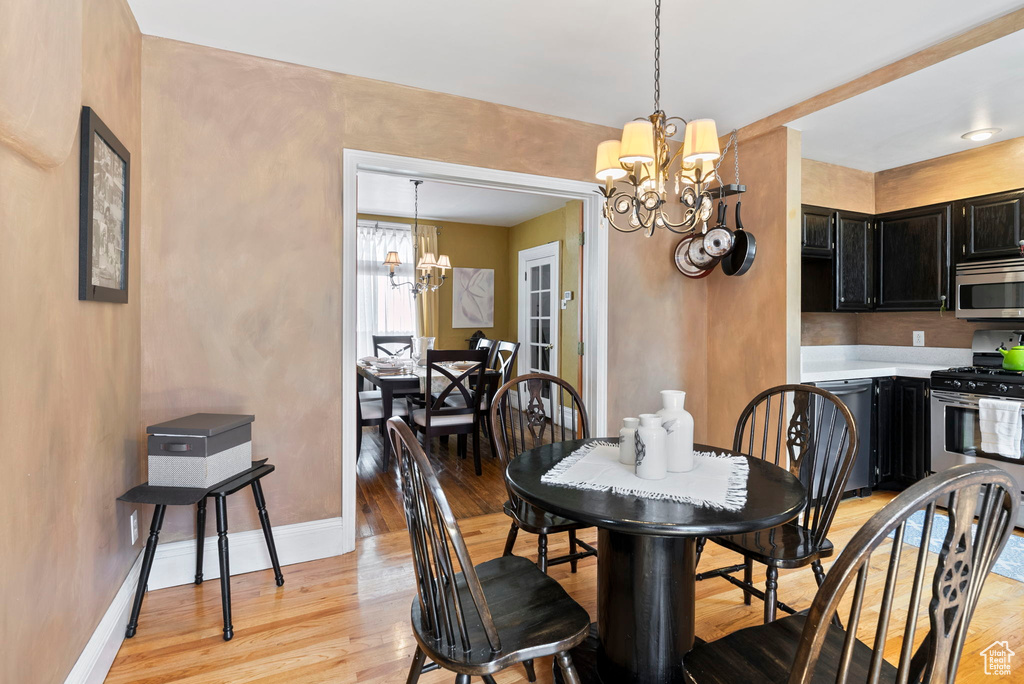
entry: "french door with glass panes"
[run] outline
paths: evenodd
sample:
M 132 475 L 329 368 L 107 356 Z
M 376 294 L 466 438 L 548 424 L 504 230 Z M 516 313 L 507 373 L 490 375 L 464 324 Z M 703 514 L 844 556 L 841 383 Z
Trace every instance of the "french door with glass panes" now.
M 518 357 L 518 374 L 541 372 L 559 376 L 559 319 L 560 285 L 559 276 L 560 254 L 558 241 L 519 251 L 518 315 L 520 351 Z

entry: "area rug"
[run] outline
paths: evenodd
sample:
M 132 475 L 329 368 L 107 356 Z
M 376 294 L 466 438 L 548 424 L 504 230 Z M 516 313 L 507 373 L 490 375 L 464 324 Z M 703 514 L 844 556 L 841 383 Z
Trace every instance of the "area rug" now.
M 993 567 L 992 572 L 1017 581 L 1024 582 L 1024 537 L 1012 533 L 1007 543 Z M 922 537 L 925 511 L 919 510 L 907 519 L 904 537 L 904 543 L 914 546 L 919 546 Z M 929 548 L 930 552 L 939 553 L 948 528 L 948 517 L 944 514 L 937 511 L 933 521 Z M 894 533 L 890 533 L 888 537 L 893 539 Z M 977 525 L 971 525 L 975 532 Z

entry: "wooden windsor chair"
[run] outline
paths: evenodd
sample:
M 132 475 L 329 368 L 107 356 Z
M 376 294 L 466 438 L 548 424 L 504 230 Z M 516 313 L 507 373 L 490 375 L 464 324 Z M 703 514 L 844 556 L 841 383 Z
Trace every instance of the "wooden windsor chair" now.
M 399 419 L 390 419 L 387 428 L 398 461 L 407 525 L 410 537 L 417 592 L 411 608 L 411 621 L 417 645 L 407 682 L 417 684 L 421 673 L 438 667 L 457 673 L 456 684 L 468 684 L 473 676 L 480 676 L 486 684 L 494 684 L 493 674 L 509 666 L 553 654 L 566 682 L 580 684 L 568 651 L 586 639 L 591 625 L 587 612 L 567 594 L 563 588 L 526 559 L 512 556 L 500 557 L 474 566 L 458 525 L 430 463 L 409 427 Z M 532 666 L 527 670 L 533 680 Z
M 777 599 L 778 569 L 811 566 L 818 586 L 824 581 L 825 573 L 820 560 L 832 555 L 835 549 L 827 536 L 856 458 L 858 439 L 856 424 L 850 411 L 834 394 L 816 387 L 805 385 L 782 385 L 762 391 L 746 406 L 739 419 L 734 436 L 733 451 L 767 460 L 788 470 L 808 488 L 808 504 L 796 520 L 774 528 L 749 533 L 711 538 L 715 543 L 745 556 L 743 564 L 728 566 L 696 574 L 698 581 L 719 576 L 744 590 L 744 604 L 750 605 L 752 595 L 764 601 L 764 622 L 774 621 L 778 609 L 792 614 L 795 610 Z M 752 584 L 753 565 L 755 561 L 766 565 L 766 584 L 763 592 Z M 706 542 L 698 540 L 697 562 Z M 744 573 L 743 581 L 732 576 L 741 569 Z
M 713 642 L 698 645 L 683 658 L 687 673 L 694 684 L 824 684 L 833 682 L 870 683 L 953 684 L 968 631 L 984 582 L 1012 532 L 1019 505 L 1019 486 L 1006 471 L 988 464 L 960 465 L 917 482 L 888 503 L 860 529 L 834 563 L 807 612 L 738 631 Z M 943 516 L 936 509 L 947 504 L 946 528 L 938 555 L 928 551 L 933 528 Z M 845 630 L 837 626 L 835 619 L 842 606 L 849 606 Z M 893 536 L 889 552 L 873 562 L 872 555 Z M 869 576 L 880 573 L 885 577 L 869 583 Z M 895 665 L 885 659 L 886 650 L 893 654 Z M 912 581 L 900 584 L 898 579 L 909 575 Z
M 504 468 L 525 450 L 553 442 L 590 438 L 587 413 L 581 397 L 571 385 L 557 377 L 541 373 L 534 373 L 513 378 L 498 389 L 491 406 L 490 421 L 492 438 Z M 549 566 L 568 562 L 575 574 L 579 559 L 598 555 L 595 548 L 577 538 L 576 533 L 587 525 L 544 511 L 520 499 L 506 482 L 508 498 L 502 509 L 512 520 L 504 552 L 506 556 L 511 555 L 519 530 L 538 535 L 538 565 L 544 573 Z M 548 535 L 567 531 L 569 538 L 569 555 L 548 559 Z

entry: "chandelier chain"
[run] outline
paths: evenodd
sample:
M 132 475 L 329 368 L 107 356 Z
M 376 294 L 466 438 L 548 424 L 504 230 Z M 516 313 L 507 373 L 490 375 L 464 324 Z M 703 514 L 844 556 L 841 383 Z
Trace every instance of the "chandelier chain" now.
M 657 112 L 661 111 L 660 104 L 660 22 L 661 0 L 655 0 L 655 94 L 655 106 L 654 111 Z

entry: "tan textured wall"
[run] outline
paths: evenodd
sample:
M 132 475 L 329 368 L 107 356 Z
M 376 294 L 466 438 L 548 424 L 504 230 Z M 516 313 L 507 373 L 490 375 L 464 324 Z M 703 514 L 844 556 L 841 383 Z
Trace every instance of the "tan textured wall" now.
M 788 303 L 787 262 L 792 260 L 792 219 L 799 206 L 791 207 L 787 179 L 787 159 L 794 152 L 790 138 L 799 133 L 782 128 L 743 143 L 741 174 L 748 191 L 741 198 L 744 224 L 757 238 L 757 256 L 751 270 L 742 277 L 728 277 L 718 271 L 707 279 L 707 316 L 708 438 L 711 444 L 731 445 L 736 419 L 748 401 L 765 388 L 786 382 L 788 342 L 799 345 L 799 340 L 788 340 L 791 311 Z M 795 152 L 799 160 L 798 143 Z
M 83 3 L 79 0 L 3 0 L 0 4 L 0 144 L 16 151 L 38 165 L 49 168 L 63 163 L 72 151 L 78 127 L 78 113 L 81 105 L 83 44 L 82 25 Z
M 143 112 L 147 163 L 143 181 L 147 209 L 142 240 L 143 284 L 143 422 L 150 422 L 197 410 L 249 411 L 257 415 L 254 434 L 256 455 L 272 457 L 280 467 L 265 487 L 275 525 L 335 516 L 341 511 L 341 222 L 341 160 L 344 147 L 480 166 L 592 181 L 592 159 L 597 143 L 619 132 L 607 128 L 492 104 L 150 37 L 143 40 L 144 89 Z M 620 405 L 634 405 L 663 388 L 667 369 L 674 385 L 702 372 L 703 354 L 675 344 L 693 330 L 679 292 L 664 296 L 668 276 L 683 289 L 680 275 L 671 276 L 668 247 L 636 236 L 612 236 L 610 393 Z M 650 354 L 651 340 L 635 333 L 637 321 L 658 321 L 666 331 L 660 366 L 637 375 L 637 362 Z M 165 540 L 192 536 L 192 516 L 184 511 L 168 511 Z M 257 526 L 251 503 L 238 496 L 230 511 L 233 531 Z M 661 264 L 662 279 L 645 269 L 652 261 Z
M 52 114 L 77 121 L 81 104 L 92 106 L 132 154 L 130 234 L 129 303 L 115 304 L 78 301 L 79 140 L 59 144 L 71 148 L 58 165 L 44 169 L 0 142 L 0 231 L 3 246 L 0 270 L 0 350 L 0 430 L 4 443 L 0 463 L 5 476 L 5 494 L 0 500 L 3 613 L 0 625 L 0 682 L 43 684 L 62 682 L 87 642 L 142 546 L 130 547 L 129 508 L 114 499 L 144 476 L 139 457 L 140 279 L 141 185 L 140 34 L 124 0 L 91 0 L 83 4 L 82 50 L 74 63 L 81 73 L 82 91 L 69 102 L 56 98 L 72 110 Z M 52 8 L 41 8 L 38 14 L 21 15 L 18 31 L 46 43 Z M 30 91 L 71 87 L 63 76 L 53 81 L 32 81 Z M 29 68 L 23 75 L 28 81 L 49 70 L 45 64 L 41 71 Z M 80 11 L 76 3 L 63 3 L 69 15 Z M 9 99 L 4 91 L 4 105 L 24 105 Z
M 879 172 L 875 176 L 875 199 L 877 212 L 882 213 L 1024 187 L 1024 136 L 945 156 Z
M 582 228 L 582 201 L 571 201 L 561 208 L 533 218 L 509 229 L 507 251 L 507 280 L 511 302 L 508 311 L 507 326 L 513 339 L 522 342 L 519 338 L 518 321 L 519 251 L 551 242 L 560 242 L 559 294 L 567 290 L 574 292 L 574 299 L 568 303 L 564 310 L 558 310 L 559 330 L 559 357 L 556 374 L 574 386 L 578 386 L 579 368 L 578 342 L 579 338 L 579 303 L 581 295 L 578 285 L 579 269 L 579 253 L 578 236 Z M 522 360 L 528 352 L 524 346 L 520 352 Z
M 438 254 L 448 254 L 454 267 L 467 268 L 492 268 L 495 273 L 494 327 L 481 329 L 483 333 L 490 339 L 512 339 L 508 324 L 510 302 L 507 254 L 509 227 L 480 225 L 443 221 L 431 221 L 441 227 L 438 242 Z M 452 324 L 452 271 L 448 271 L 449 281 L 438 291 L 438 333 L 435 347 L 439 349 L 465 349 L 468 345 L 466 341 L 477 329 L 453 329 Z M 405 217 L 393 217 L 358 214 L 359 219 L 411 224 L 413 220 Z
M 875 210 L 875 173 L 863 171 L 808 159 L 801 159 L 801 202 L 805 204 L 862 213 L 873 214 Z

